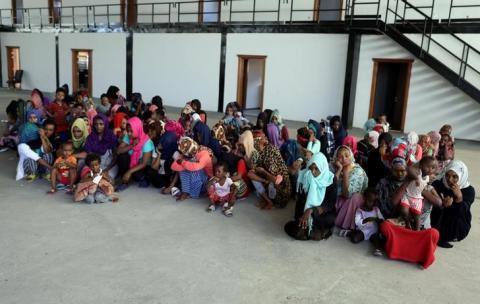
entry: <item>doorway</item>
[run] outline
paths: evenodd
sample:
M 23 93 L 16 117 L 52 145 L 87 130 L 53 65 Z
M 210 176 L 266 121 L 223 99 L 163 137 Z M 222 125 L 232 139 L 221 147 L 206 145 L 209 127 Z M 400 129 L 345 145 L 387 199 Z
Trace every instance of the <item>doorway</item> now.
M 369 117 L 376 117 L 382 114 L 386 114 L 392 130 L 404 131 L 405 117 L 407 106 L 410 80 L 413 61 L 412 59 L 373 59 L 374 63 L 369 113 Z
M 7 51 L 7 63 L 8 75 L 8 79 L 11 83 L 13 81 L 15 77 L 16 71 L 21 69 L 20 66 L 20 48 L 18 47 L 12 47 L 8 46 L 6 47 Z M 13 85 L 17 88 L 19 88 L 20 84 Z
M 73 92 L 77 92 L 80 90 L 86 90 L 91 97 L 92 95 L 92 50 L 72 50 L 72 86 Z
M 61 13 L 62 4 L 62 0 L 48 0 L 49 21 L 49 22 L 55 24 L 60 23 Z
M 313 18 L 314 22 L 325 21 L 337 21 L 341 20 L 343 4 L 343 0 L 314 0 L 314 11 Z
M 267 56 L 249 55 L 238 55 L 238 69 L 237 92 L 237 102 L 239 102 L 243 109 L 263 109 L 263 101 L 265 82 L 265 76 L 266 60 Z
M 198 15 L 198 21 L 199 23 L 208 22 L 218 22 L 220 19 L 220 0 L 199 0 Z

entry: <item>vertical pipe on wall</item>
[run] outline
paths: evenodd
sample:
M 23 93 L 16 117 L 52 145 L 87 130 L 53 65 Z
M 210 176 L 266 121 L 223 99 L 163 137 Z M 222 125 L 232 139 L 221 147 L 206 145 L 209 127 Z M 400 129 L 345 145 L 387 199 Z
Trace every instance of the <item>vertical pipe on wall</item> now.
M 132 86 L 133 80 L 133 34 L 131 30 L 130 29 L 126 38 L 126 95 L 127 99 L 130 97 L 133 91 L 133 84 Z
M 227 32 L 227 30 L 225 26 L 223 26 L 221 30 L 221 37 L 220 58 L 220 64 L 219 83 L 219 87 L 218 108 L 218 112 L 223 112 L 224 102 L 225 77 L 226 55 Z
M 354 109 L 355 103 L 356 88 L 358 72 L 359 59 L 361 39 L 361 35 L 351 31 L 349 34 L 348 44 L 347 59 L 345 76 L 344 89 L 343 101 L 342 110 L 342 122 L 347 128 L 351 128 L 353 124 Z
M 55 35 L 55 60 L 56 78 L 56 87 L 57 89 L 60 85 L 59 66 L 59 37 L 57 32 Z

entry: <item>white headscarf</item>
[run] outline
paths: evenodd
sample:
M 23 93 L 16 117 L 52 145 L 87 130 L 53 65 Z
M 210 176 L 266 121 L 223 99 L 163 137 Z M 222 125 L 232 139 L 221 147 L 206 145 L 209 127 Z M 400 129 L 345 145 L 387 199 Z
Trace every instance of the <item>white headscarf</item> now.
M 448 165 L 445 170 L 445 172 L 452 171 L 453 171 L 458 175 L 459 179 L 457 183 L 460 189 L 462 189 L 466 188 L 470 186 L 470 184 L 468 180 L 468 169 L 466 165 L 462 161 L 456 160 L 452 160 Z M 448 185 L 446 177 L 446 172 L 443 178 L 443 183 L 447 188 L 451 188 Z

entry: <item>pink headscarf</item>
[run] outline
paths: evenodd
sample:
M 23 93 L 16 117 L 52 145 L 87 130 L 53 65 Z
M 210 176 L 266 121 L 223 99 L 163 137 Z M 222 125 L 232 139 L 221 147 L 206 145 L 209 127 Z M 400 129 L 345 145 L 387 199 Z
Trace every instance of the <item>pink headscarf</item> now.
M 376 131 L 370 131 L 369 133 L 368 131 L 369 141 L 369 142 L 375 149 L 378 148 L 378 139 L 380 134 Z
M 345 137 L 342 144 L 345 146 L 351 147 L 350 148 L 352 152 L 354 156 L 355 155 L 357 154 L 357 140 L 354 136 L 350 135 L 349 135 Z
M 93 120 L 95 116 L 97 116 L 98 113 L 97 112 L 94 108 L 90 108 L 86 113 L 89 125 L 89 128 L 91 132 L 93 129 Z M 106 127 L 108 127 L 107 125 Z
M 144 133 L 142 121 L 137 117 L 133 117 L 128 120 L 128 124 L 132 129 L 133 133 L 133 138 L 128 138 L 130 139 L 130 144 L 133 144 L 133 139 L 134 137 L 138 140 L 137 144 L 133 148 L 133 152 L 131 156 L 130 163 L 130 168 L 136 167 L 142 155 L 142 151 L 145 144 L 149 139 L 148 135 Z

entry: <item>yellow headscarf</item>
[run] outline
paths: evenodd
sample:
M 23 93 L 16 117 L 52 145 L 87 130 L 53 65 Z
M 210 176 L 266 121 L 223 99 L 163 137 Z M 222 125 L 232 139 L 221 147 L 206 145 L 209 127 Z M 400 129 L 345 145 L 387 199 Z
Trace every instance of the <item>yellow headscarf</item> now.
M 87 138 L 89 134 L 88 130 L 88 126 L 86 122 L 83 118 L 77 118 L 73 123 L 70 130 L 71 134 L 71 138 L 73 143 L 74 149 L 79 149 L 83 147 Z M 82 137 L 77 139 L 78 138 L 75 138 L 73 130 L 75 126 L 76 127 L 82 131 Z

